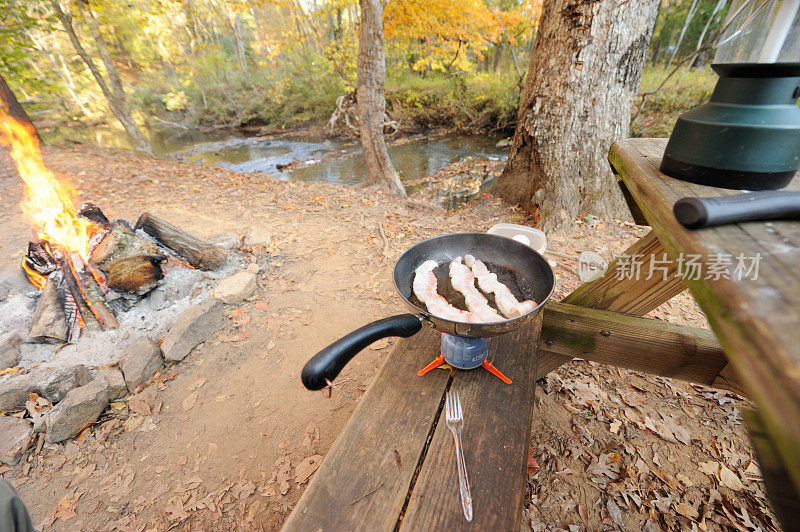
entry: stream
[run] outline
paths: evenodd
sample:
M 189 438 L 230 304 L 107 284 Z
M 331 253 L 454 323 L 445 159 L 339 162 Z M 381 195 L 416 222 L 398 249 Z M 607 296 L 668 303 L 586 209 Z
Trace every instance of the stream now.
M 365 180 L 366 168 L 359 142 L 294 135 L 255 136 L 232 131 L 202 132 L 152 128 L 145 131 L 156 155 L 195 164 L 202 164 L 241 172 L 262 172 L 278 179 L 311 182 L 323 181 L 332 183 L 355 184 Z M 506 160 L 509 148 L 495 146 L 501 138 L 476 135 L 450 134 L 436 137 L 413 136 L 397 141 L 388 140 L 388 151 L 394 165 L 403 181 L 410 181 L 433 175 L 444 167 L 468 157 L 493 160 Z M 73 141 L 114 148 L 130 148 L 123 131 L 107 127 L 66 127 L 43 133 L 46 141 L 55 143 Z

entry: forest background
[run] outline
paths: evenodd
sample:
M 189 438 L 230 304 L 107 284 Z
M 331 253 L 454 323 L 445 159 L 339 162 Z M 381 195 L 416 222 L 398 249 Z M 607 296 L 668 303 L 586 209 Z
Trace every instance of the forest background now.
M 76 9 L 72 20 L 75 36 L 105 77 L 107 73 L 93 30 L 97 30 L 118 72 L 135 120 L 150 127 L 193 128 L 256 128 L 271 132 L 304 128 L 319 130 L 327 123 L 339 99 L 355 89 L 358 23 L 357 0 L 130 0 L 123 2 L 95 0 Z M 524 81 L 541 9 L 540 0 L 390 0 L 384 12 L 387 75 L 386 90 L 388 116 L 405 132 L 445 128 L 508 135 L 513 134 L 520 91 Z M 0 0 L 0 71 L 40 128 L 110 124 L 118 127 L 99 87 L 55 13 L 55 2 Z M 639 93 L 659 91 L 634 104 L 632 130 L 633 136 L 667 136 L 678 113 L 708 98 L 716 78 L 708 66 L 714 50 L 698 52 L 724 18 L 727 7 L 719 0 L 662 0 Z

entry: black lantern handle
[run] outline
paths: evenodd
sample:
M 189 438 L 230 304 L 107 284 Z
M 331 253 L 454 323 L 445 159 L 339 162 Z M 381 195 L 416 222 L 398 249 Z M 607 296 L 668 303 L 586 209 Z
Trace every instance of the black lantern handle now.
M 800 217 L 800 192 L 784 191 L 759 191 L 720 197 L 701 198 L 697 197 L 688 197 L 680 199 L 674 204 L 673 211 L 676 218 L 681 224 L 688 228 L 694 229 L 719 225 L 757 220 L 787 219 Z

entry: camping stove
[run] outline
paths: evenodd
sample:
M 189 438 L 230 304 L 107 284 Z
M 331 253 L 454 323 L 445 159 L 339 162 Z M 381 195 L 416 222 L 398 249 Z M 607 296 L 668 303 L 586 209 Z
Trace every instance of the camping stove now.
M 483 367 L 507 384 L 513 383 L 487 360 L 489 338 L 469 338 L 442 333 L 441 349 L 440 355 L 418 373 L 421 376 L 445 363 L 457 369 L 468 370 Z

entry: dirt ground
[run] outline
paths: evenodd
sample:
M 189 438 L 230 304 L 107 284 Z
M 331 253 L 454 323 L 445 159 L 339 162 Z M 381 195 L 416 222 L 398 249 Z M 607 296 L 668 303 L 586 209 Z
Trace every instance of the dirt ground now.
M 312 455 L 326 455 L 393 342 L 365 350 L 342 372 L 331 400 L 301 388 L 299 372 L 308 358 L 335 338 L 370 321 L 402 310 L 391 281 L 391 266 L 402 251 L 424 238 L 455 231 L 484 231 L 497 222 L 520 222 L 520 216 L 487 194 L 452 215 L 396 200 L 371 190 L 274 181 L 259 174 L 245 174 L 142 157 L 126 152 L 74 146 L 45 149 L 45 163 L 75 184 L 79 198 L 99 204 L 109 215 L 134 220 L 144 211 L 157 213 L 200 235 L 243 234 L 255 226 L 267 226 L 273 235 L 268 270 L 260 276 L 259 298 L 228 310 L 228 325 L 138 395 L 136 405 L 117 405 L 77 441 L 45 447 L 13 468 L 0 468 L 4 477 L 18 488 L 37 525 L 46 530 L 271 530 L 280 527 L 308 483 L 297 483 L 297 466 Z M 776 526 L 738 411 L 749 404 L 733 394 L 576 360 L 547 376 L 537 393 L 523 530 L 683 529 L 774 530 Z M 615 221 L 591 223 L 579 219 L 569 233 L 551 237 L 548 245 L 557 276 L 557 300 L 579 284 L 572 258 L 590 248 L 610 259 L 648 230 Z M 0 267 L 17 265 L 31 231 L 18 212 L 22 186 L 6 153 L 0 154 Z M 677 323 L 705 326 L 705 320 L 686 292 L 650 314 Z

